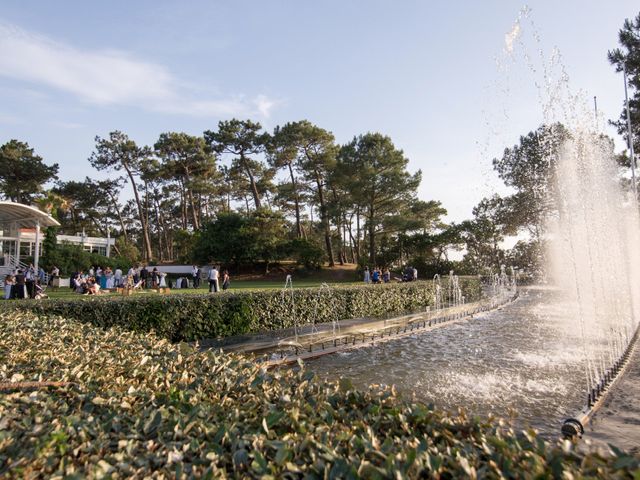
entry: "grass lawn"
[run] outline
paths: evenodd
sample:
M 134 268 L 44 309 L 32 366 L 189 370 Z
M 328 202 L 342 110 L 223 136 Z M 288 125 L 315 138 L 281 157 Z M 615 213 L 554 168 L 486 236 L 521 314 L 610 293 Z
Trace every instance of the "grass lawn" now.
M 237 291 L 263 289 L 282 289 L 284 286 L 284 281 L 266 280 L 236 280 L 231 283 L 231 290 Z M 83 296 L 76 293 L 65 287 L 58 289 L 48 288 L 46 292 L 50 298 L 83 298 Z M 299 280 L 293 279 L 293 286 L 296 288 L 308 288 L 319 287 L 325 280 L 319 279 L 307 278 Z M 197 289 L 190 288 L 188 289 L 171 289 L 170 295 L 177 294 L 183 295 L 194 294 L 203 294 L 208 293 L 208 283 L 203 281 L 201 287 Z M 334 281 L 332 282 L 326 282 L 330 285 L 340 285 L 359 284 L 359 282 L 345 281 Z M 136 295 L 153 295 L 157 293 L 150 291 L 136 293 Z M 119 296 L 116 292 L 103 294 L 105 296 Z

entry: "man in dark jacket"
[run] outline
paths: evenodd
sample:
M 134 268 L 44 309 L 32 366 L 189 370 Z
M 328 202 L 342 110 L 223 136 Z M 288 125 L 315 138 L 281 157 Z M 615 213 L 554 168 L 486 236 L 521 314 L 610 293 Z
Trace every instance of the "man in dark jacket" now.
M 143 288 L 148 288 L 149 275 L 149 271 L 148 271 L 146 266 L 144 266 L 140 272 L 140 279 L 142 280 L 143 284 Z

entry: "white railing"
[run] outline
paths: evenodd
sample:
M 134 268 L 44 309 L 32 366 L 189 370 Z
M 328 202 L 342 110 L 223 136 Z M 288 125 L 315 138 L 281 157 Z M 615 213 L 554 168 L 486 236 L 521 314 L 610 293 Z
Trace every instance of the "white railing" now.
M 5 260 L 5 265 L 0 266 L 0 287 L 4 287 L 4 277 L 10 274 L 13 275 L 18 268 L 24 272 L 26 272 L 29 268 L 31 266 L 23 262 L 19 261 L 17 257 L 13 255 L 8 254 L 4 256 Z M 46 288 L 49 282 L 50 275 L 45 272 L 43 285 L 42 286 Z

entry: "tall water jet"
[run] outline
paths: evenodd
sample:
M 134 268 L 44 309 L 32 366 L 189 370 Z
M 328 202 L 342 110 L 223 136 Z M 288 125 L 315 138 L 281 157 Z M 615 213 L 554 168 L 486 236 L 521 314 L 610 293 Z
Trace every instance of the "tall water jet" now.
M 553 277 L 564 290 L 565 295 L 575 306 L 573 318 L 569 319 L 579 331 L 583 360 L 583 372 L 586 394 L 586 408 L 582 423 L 589 420 L 588 412 L 597 401 L 617 372 L 619 362 L 624 358 L 637 330 L 640 317 L 640 225 L 637 202 L 623 192 L 616 167 L 612 143 L 604 137 L 584 128 L 575 127 L 563 134 L 555 160 L 555 174 L 558 215 L 550 221 L 550 254 Z M 580 434 L 583 424 L 574 429 Z
M 321 305 L 326 303 L 322 301 L 322 297 L 326 295 L 326 296 L 331 297 L 331 287 L 326 283 L 322 283 L 319 288 L 317 296 L 318 308 Z M 333 309 L 329 315 L 332 326 L 332 333 L 335 337 L 335 334 L 340 332 L 340 327 L 337 309 Z M 313 323 L 312 328 L 312 332 L 318 332 L 317 327 Z
M 434 310 L 437 312 L 443 308 L 442 301 L 442 289 L 441 282 L 439 274 L 435 274 L 433 278 L 433 288 L 434 286 L 433 294 L 433 298 Z
M 293 321 L 294 329 L 295 341 L 298 342 L 298 328 L 294 294 L 293 289 L 292 278 L 291 274 L 287 274 L 285 281 L 285 284 L 281 293 L 283 303 L 283 307 L 288 309 Z M 287 302 L 291 302 L 289 306 L 286 305 Z

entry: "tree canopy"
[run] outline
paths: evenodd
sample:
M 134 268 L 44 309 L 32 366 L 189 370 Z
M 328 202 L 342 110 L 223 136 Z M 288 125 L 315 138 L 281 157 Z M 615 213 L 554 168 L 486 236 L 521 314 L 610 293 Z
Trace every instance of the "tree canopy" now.
M 0 189 L 7 199 L 16 202 L 30 204 L 36 196 L 44 191 L 44 184 L 56 179 L 59 168 L 58 164 L 46 165 L 41 157 L 35 154 L 33 149 L 27 143 L 16 140 L 11 140 L 0 147 Z

